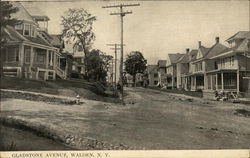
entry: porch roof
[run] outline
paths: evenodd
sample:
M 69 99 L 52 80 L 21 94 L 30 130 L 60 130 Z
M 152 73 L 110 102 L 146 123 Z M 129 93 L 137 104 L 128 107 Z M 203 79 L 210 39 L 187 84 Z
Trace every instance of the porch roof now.
M 218 69 L 214 70 L 206 72 L 207 73 L 209 74 L 210 73 L 225 72 L 235 72 L 238 70 L 236 69 Z
M 195 73 L 189 73 L 181 74 L 182 77 L 195 76 L 201 76 L 205 74 L 202 72 L 197 72 Z
M 12 27 L 11 26 L 7 26 L 7 27 L 3 29 L 3 34 L 7 34 L 6 35 L 9 40 L 7 43 L 7 44 L 10 43 L 29 43 L 29 45 L 39 45 L 41 47 L 45 47 L 51 49 L 59 49 L 50 45 L 45 39 L 44 40 L 40 34 L 35 37 L 25 36 L 22 35 Z

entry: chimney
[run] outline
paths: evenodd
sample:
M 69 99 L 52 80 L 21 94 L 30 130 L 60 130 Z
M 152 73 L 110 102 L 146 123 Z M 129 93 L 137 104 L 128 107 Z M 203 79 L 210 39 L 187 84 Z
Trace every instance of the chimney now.
M 198 44 L 198 48 L 202 47 L 201 46 L 201 41 L 199 41 Z
M 189 48 L 186 48 L 186 53 L 189 53 Z
M 219 43 L 219 37 L 216 37 L 215 40 L 216 44 Z

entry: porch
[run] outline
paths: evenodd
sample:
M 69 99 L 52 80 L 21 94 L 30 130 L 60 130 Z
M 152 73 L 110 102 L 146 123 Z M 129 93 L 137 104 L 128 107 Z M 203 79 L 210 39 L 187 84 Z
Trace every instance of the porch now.
M 167 73 L 165 80 L 166 85 L 168 89 L 172 89 L 177 88 L 177 84 L 176 83 L 177 77 L 175 77 L 171 75 L 168 75 Z
M 23 43 L 20 43 L 16 44 L 10 44 L 6 46 L 3 50 L 3 75 L 8 76 L 22 78 L 26 78 L 40 80 L 55 80 L 56 76 L 56 74 L 55 69 L 58 63 L 56 60 L 60 55 L 58 54 L 58 50 L 52 47 L 47 47 L 39 45 L 35 45 Z
M 237 94 L 242 93 L 249 93 L 250 91 L 250 81 L 246 79 L 246 78 L 250 76 L 250 72 L 248 71 L 230 70 L 221 70 L 219 71 L 207 74 L 206 76 L 207 84 L 207 90 L 215 91 L 226 91 L 237 92 Z
M 204 88 L 204 74 L 192 74 L 190 77 L 190 90 L 192 91 L 203 90 Z

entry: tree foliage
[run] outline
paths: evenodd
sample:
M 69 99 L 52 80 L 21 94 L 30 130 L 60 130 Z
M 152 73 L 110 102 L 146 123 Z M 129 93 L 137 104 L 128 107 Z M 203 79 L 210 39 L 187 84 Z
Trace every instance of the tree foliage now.
M 6 36 L 4 35 L 6 35 L 3 30 L 5 29 L 7 25 L 12 26 L 13 26 L 20 22 L 16 19 L 11 17 L 11 14 L 16 13 L 18 10 L 18 8 L 13 6 L 10 2 L 6 1 L 2 2 L 1 0 L 0 5 L 0 19 L 1 35 L 1 41 L 0 46 L 2 47 L 6 41 Z
M 135 81 L 135 77 L 137 73 L 144 73 L 144 72 L 146 68 L 147 61 L 144 57 L 142 53 L 138 51 L 132 51 L 131 53 L 127 55 L 125 63 L 125 71 L 129 74 L 133 76 L 134 81 Z
M 65 12 L 64 16 L 62 16 L 62 20 L 63 30 L 62 34 L 66 42 L 71 42 L 74 46 L 72 47 L 81 46 L 82 46 L 85 57 L 85 59 L 84 63 L 86 67 L 87 65 L 88 59 L 87 55 L 95 39 L 94 31 L 93 33 L 92 28 L 93 23 L 96 19 L 96 17 L 92 15 L 82 8 L 73 8 Z M 89 68 L 85 69 L 88 70 L 88 69 Z
M 70 9 L 67 11 L 66 11 L 64 16 L 62 16 L 63 33 L 63 37 L 67 40 L 74 43 L 75 45 L 79 45 L 80 44 L 86 49 L 90 47 L 91 47 L 93 40 L 95 40 L 95 36 L 92 30 L 92 25 L 96 18 L 82 8 L 73 8 L 75 9 Z
M 1 39 L 0 40 L 0 52 L 4 52 L 2 50 L 5 46 L 7 35 L 4 30 L 6 27 L 7 26 L 13 26 L 20 22 L 16 19 L 11 17 L 11 14 L 16 13 L 18 10 L 18 8 L 13 6 L 10 2 L 6 1 L 2 2 L 1 0 L 0 2 L 0 26 L 1 30 L 0 31 L 0 35 Z M 2 77 L 3 69 L 3 62 L 2 53 L 0 53 L 0 60 L 1 58 L 0 65 L 0 74 Z
M 99 50 L 94 49 L 89 53 L 87 53 L 88 61 L 87 69 L 89 76 L 89 78 L 95 81 L 100 81 L 104 82 L 106 79 L 108 69 L 110 62 L 113 57 L 109 55 L 107 55 L 103 52 Z

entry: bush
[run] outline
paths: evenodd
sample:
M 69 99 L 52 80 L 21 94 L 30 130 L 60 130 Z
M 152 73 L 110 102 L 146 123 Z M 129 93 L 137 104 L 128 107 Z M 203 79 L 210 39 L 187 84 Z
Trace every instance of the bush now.
M 197 89 L 196 92 L 201 92 L 202 94 L 203 90 L 201 89 Z

